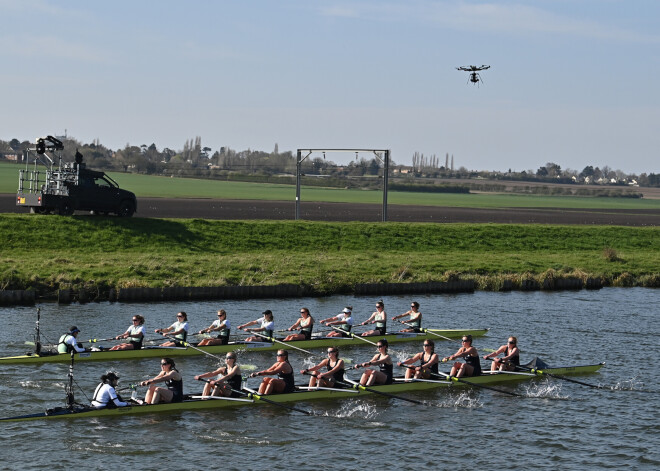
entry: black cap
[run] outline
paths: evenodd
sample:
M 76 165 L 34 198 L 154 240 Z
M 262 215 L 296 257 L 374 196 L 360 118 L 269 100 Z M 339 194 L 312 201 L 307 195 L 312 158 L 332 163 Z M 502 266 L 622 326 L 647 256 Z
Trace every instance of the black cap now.
M 69 329 L 69 333 L 72 334 L 79 332 L 81 331 L 75 326 L 71 326 Z
M 263 311 L 262 315 L 263 314 L 264 315 L 272 315 L 272 311 L 267 309 L 268 310 Z

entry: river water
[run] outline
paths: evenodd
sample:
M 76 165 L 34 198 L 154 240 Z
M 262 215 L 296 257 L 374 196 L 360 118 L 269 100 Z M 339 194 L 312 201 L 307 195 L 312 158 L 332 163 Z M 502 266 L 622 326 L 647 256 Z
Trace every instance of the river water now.
M 660 290 L 607 288 L 597 291 L 485 293 L 417 296 L 427 328 L 491 328 L 489 334 L 474 341 L 477 348 L 498 348 L 510 334 L 518 336 L 524 362 L 537 355 L 551 365 L 606 363 L 600 373 L 577 378 L 590 383 L 613 386 L 616 390 L 600 390 L 550 378 L 505 387 L 531 397 L 517 398 L 486 390 L 442 389 L 413 396 L 431 403 L 428 407 L 381 397 L 296 404 L 323 415 L 310 417 L 276 407 L 259 407 L 114 418 L 5 423 L 0 431 L 0 469 L 55 469 L 121 467 L 181 469 L 353 469 L 364 465 L 396 469 L 551 469 L 574 470 L 619 468 L 656 470 L 660 465 L 660 370 L 655 356 L 658 350 Z M 72 323 L 82 329 L 79 339 L 110 337 L 125 331 L 133 314 L 145 315 L 149 331 L 172 323 L 178 310 L 187 311 L 193 332 L 212 323 L 217 309 L 225 308 L 233 325 L 259 317 L 264 308 L 273 310 L 277 328 L 288 328 L 297 318 L 299 307 L 307 306 L 316 320 L 337 314 L 345 305 L 352 305 L 358 322 L 372 312 L 376 298 L 335 296 L 320 298 L 181 303 L 56 305 L 41 304 L 42 341 L 54 341 Z M 68 364 L 33 366 L 4 365 L 0 371 L 1 417 L 24 414 L 63 404 Z M 160 369 L 158 359 L 107 363 L 76 363 L 77 400 L 84 403 L 91 396 L 100 375 L 112 368 L 122 377 L 121 386 L 154 376 Z M 31 340 L 36 313 L 35 307 L 0 308 L 4 328 L 0 334 L 0 356 L 26 352 L 25 340 Z M 191 377 L 214 367 L 216 362 L 207 356 L 176 360 L 187 392 L 197 392 L 200 384 Z M 274 362 L 274 352 L 241 354 L 239 361 L 248 368 L 264 368 Z M 388 316 L 406 311 L 412 298 L 405 296 L 384 296 Z M 366 362 L 374 352 L 371 346 L 344 349 L 343 357 Z M 421 350 L 420 343 L 396 347 L 398 359 Z M 438 340 L 436 350 L 442 357 L 456 351 L 456 344 Z M 295 369 L 312 364 L 304 354 L 290 354 Z

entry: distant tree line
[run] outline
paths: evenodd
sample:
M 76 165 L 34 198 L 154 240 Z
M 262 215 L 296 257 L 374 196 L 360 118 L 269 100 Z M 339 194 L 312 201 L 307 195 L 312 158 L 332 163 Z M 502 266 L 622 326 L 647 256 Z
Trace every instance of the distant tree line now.
M 214 150 L 203 145 L 200 136 L 186 140 L 181 151 L 167 148 L 158 149 L 155 143 L 139 146 L 127 144 L 124 148 L 116 150 L 109 149 L 96 140 L 90 143 L 82 143 L 71 137 L 61 138 L 65 145 L 62 157 L 67 161 L 73 161 L 76 151 L 81 152 L 90 168 L 115 171 L 202 178 L 289 182 L 296 172 L 296 156 L 290 151 L 280 152 L 277 143 L 272 152 L 247 149 L 242 151 L 237 151 L 227 146 Z M 660 174 L 626 174 L 620 170 L 615 170 L 607 166 L 599 167 L 587 166 L 581 171 L 561 168 L 557 163 L 549 162 L 535 170 L 509 171 L 472 171 L 464 167 L 454 168 L 454 156 L 447 153 L 443 161 L 434 154 L 429 157 L 416 151 L 412 156 L 412 165 L 398 165 L 394 162 L 390 163 L 391 177 L 397 178 L 397 184 L 408 185 L 408 191 L 449 191 L 433 189 L 428 185 L 412 188 L 427 179 L 446 178 L 502 180 L 591 185 L 649 186 L 660 187 Z M 357 157 L 346 165 L 340 165 L 320 157 L 307 158 L 302 164 L 305 184 L 345 187 L 381 187 L 382 163 L 377 157 L 369 158 Z M 0 140 L 0 158 L 22 161 L 28 148 L 34 147 L 34 143 L 14 138 L 8 141 Z

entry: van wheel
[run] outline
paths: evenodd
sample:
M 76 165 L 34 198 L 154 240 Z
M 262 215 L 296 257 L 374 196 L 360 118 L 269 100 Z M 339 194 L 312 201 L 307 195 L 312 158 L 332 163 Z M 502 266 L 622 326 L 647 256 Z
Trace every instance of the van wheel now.
M 68 216 L 73 215 L 74 211 L 73 207 L 70 203 L 65 201 L 60 204 L 59 210 L 59 214 L 64 216 Z
M 134 214 L 135 210 L 135 209 L 132 202 L 128 201 L 122 201 L 122 202 L 117 213 L 119 217 L 130 217 Z

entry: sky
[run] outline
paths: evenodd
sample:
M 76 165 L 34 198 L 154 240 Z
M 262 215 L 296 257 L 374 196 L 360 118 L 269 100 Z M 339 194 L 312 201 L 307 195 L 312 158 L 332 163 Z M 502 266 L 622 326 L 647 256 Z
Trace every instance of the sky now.
M 549 162 L 580 171 L 587 165 L 619 169 L 627 173 L 660 173 L 660 0 L 400 0 L 278 0 L 98 1 L 0 0 L 0 139 L 32 140 L 39 136 L 67 134 L 85 143 L 96 139 L 112 149 L 144 144 L 180 150 L 187 140 L 201 135 L 203 147 L 272 151 L 277 143 L 280 152 L 302 148 L 344 148 L 389 149 L 396 164 L 411 164 L 413 153 L 454 157 L 455 166 L 475 170 L 535 170 Z M 491 65 L 481 76 L 484 82 L 475 87 L 456 66 Z M 351 160 L 352 154 L 327 154 L 337 164 Z

